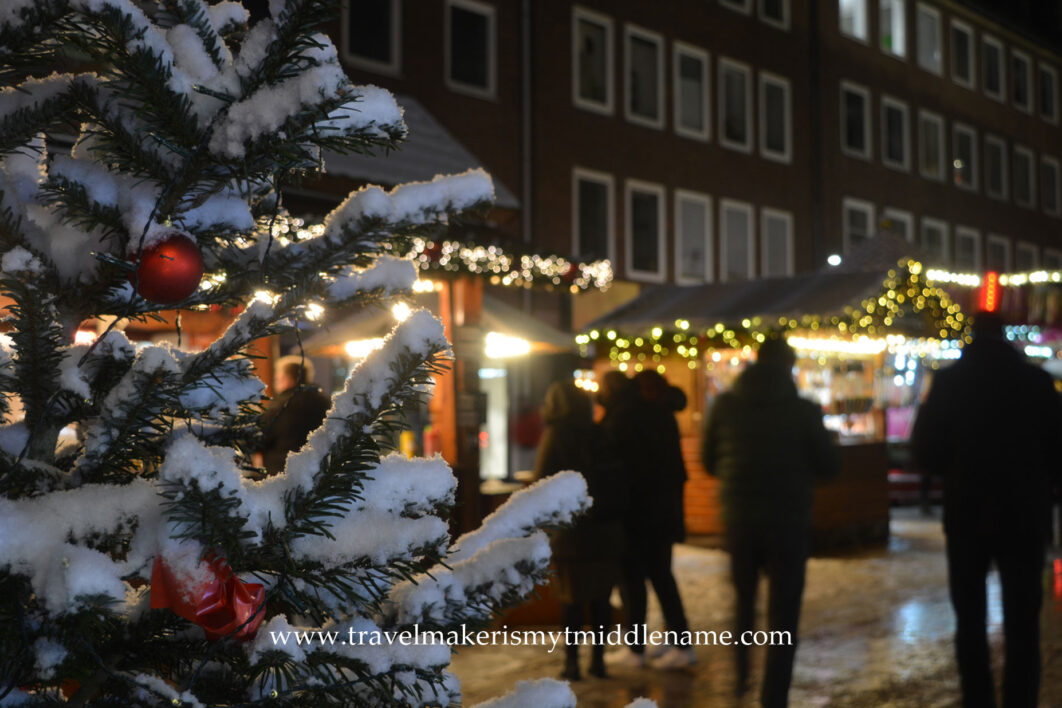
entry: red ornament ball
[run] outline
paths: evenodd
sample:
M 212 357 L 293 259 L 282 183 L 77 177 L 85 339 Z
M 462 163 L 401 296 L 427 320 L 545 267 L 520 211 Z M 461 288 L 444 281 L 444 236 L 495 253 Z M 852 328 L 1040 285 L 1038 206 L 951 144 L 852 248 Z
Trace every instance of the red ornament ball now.
M 168 232 L 143 249 L 136 275 L 137 293 L 149 301 L 158 304 L 173 304 L 181 301 L 193 294 L 198 287 L 204 272 L 204 261 L 195 240 L 184 232 L 174 230 Z

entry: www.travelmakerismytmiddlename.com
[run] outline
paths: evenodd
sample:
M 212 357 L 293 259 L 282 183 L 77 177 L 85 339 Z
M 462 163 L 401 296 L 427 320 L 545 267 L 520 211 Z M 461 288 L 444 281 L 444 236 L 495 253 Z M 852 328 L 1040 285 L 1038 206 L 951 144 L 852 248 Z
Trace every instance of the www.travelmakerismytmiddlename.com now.
M 390 631 L 360 631 L 350 628 L 345 632 L 317 630 L 307 631 L 270 631 L 270 639 L 275 646 L 285 646 L 290 643 L 300 646 L 324 645 L 387 646 L 447 645 L 456 646 L 546 646 L 551 654 L 559 647 L 574 645 L 593 645 L 616 646 L 626 645 L 673 646 L 760 646 L 793 645 L 792 634 L 787 631 L 766 631 L 744 632 L 738 637 L 729 631 L 687 631 L 683 632 L 650 630 L 644 625 L 625 629 L 619 624 L 607 629 L 602 625 L 596 630 L 510 630 L 507 625 L 495 630 L 470 630 L 462 624 L 460 630 L 422 630 L 416 625 L 412 630 Z

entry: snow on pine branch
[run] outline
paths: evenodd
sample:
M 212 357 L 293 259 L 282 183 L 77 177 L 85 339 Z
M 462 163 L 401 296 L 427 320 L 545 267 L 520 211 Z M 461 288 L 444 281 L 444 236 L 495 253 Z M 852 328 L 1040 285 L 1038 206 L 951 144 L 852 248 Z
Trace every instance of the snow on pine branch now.
M 340 272 L 329 285 L 328 292 L 329 298 L 332 303 L 347 301 L 365 293 L 376 291 L 388 295 L 397 292 L 409 291 L 418 277 L 417 268 L 411 260 L 385 256 L 375 259 L 371 267 L 365 269 L 347 268 Z
M 592 500 L 588 495 L 585 479 L 578 472 L 564 471 L 547 477 L 524 489 L 515 492 L 504 505 L 485 518 L 480 527 L 461 536 L 455 543 L 446 560 L 451 564 L 471 557 L 490 544 L 503 538 L 524 536 L 536 528 L 567 524 L 590 507 Z
M 507 694 L 475 705 L 471 708 L 529 708 L 533 706 L 537 708 L 576 708 L 576 697 L 567 683 L 549 678 L 530 681 L 518 681 L 514 689 Z
M 55 99 L 67 91 L 75 77 L 75 74 L 61 74 L 56 72 L 44 78 L 29 78 L 16 87 L 6 87 L 0 90 L 0 133 L 3 133 L 7 122 L 15 118 L 17 113 L 24 112 L 29 113 L 38 110 L 47 102 Z

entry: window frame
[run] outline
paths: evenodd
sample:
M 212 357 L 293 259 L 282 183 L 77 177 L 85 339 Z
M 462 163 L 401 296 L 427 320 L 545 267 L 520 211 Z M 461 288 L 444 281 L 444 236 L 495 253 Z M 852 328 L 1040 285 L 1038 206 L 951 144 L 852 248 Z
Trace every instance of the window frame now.
M 642 282 L 661 283 L 666 281 L 667 275 L 666 253 L 667 249 L 666 214 L 666 189 L 663 184 L 628 178 L 624 185 L 624 211 L 625 233 L 624 243 L 625 253 L 625 273 L 630 280 Z M 658 272 L 638 270 L 633 267 L 633 225 L 632 212 L 633 202 L 632 195 L 635 191 L 652 194 L 657 197 L 658 205 L 658 242 L 657 247 L 659 268 Z
M 758 73 L 759 129 L 759 146 L 760 154 L 763 158 L 785 164 L 791 164 L 793 149 L 792 85 L 788 78 L 761 69 Z M 767 110 L 766 91 L 769 83 L 783 88 L 785 94 L 784 111 L 784 127 L 785 151 L 777 152 L 767 148 Z
M 913 243 L 915 238 L 914 227 L 914 215 L 909 211 L 903 210 L 892 207 L 887 207 L 881 210 L 881 218 L 886 219 L 904 222 L 907 226 L 906 231 L 906 239 L 909 243 Z
M 706 50 L 687 43 L 675 40 L 672 44 L 672 65 L 673 125 L 675 133 L 684 137 L 706 142 L 711 140 L 712 121 L 711 108 L 711 95 L 712 83 L 710 53 Z M 680 122 L 681 114 L 680 75 L 680 54 L 701 60 L 703 65 L 702 100 L 703 104 L 704 126 L 703 130 L 698 131 L 682 126 Z
M 873 134 L 871 113 L 873 109 L 870 89 L 865 86 L 853 82 L 843 78 L 840 83 L 839 95 L 840 119 L 840 137 L 842 154 L 867 161 L 873 161 Z M 846 103 L 844 99 L 845 91 L 862 95 L 865 103 L 864 118 L 865 151 L 861 152 L 849 147 L 846 143 L 847 138 Z
M 976 75 L 977 69 L 976 34 L 973 26 L 953 16 L 949 23 L 949 53 L 950 75 L 952 80 L 955 84 L 974 91 L 977 84 Z M 965 80 L 957 76 L 955 68 L 956 46 L 951 36 L 957 28 L 968 36 L 967 62 L 970 76 Z
M 753 133 L 754 127 L 753 104 L 753 71 L 751 65 L 721 55 L 717 60 L 716 86 L 717 94 L 717 132 L 719 145 L 728 149 L 747 154 L 751 154 L 753 150 Z M 724 73 L 728 70 L 733 70 L 744 75 L 745 81 L 745 123 L 746 139 L 745 143 L 734 142 L 726 136 L 726 126 L 725 113 L 727 105 L 725 99 L 725 87 Z
M 577 166 L 572 167 L 572 222 L 571 239 L 572 251 L 577 257 L 583 255 L 580 239 L 579 224 L 580 220 L 579 181 L 595 182 L 606 186 L 607 214 L 607 222 L 606 229 L 608 233 L 606 248 L 607 252 L 606 256 L 610 261 L 615 262 L 615 218 L 615 177 L 610 173 Z
M 492 4 L 475 0 L 446 0 L 444 7 L 444 78 L 446 87 L 453 92 L 477 98 L 489 100 L 497 100 L 497 85 L 498 79 L 497 26 L 496 7 Z M 480 87 L 454 80 L 452 76 L 451 11 L 455 7 L 470 12 L 487 16 L 487 87 Z
M 614 75 L 615 55 L 615 36 L 612 17 L 575 4 L 572 8 L 571 41 L 571 68 L 573 105 L 578 108 L 603 115 L 613 115 L 615 110 L 615 79 Z M 578 28 L 580 21 L 598 25 L 605 29 L 605 51 L 606 55 L 605 68 L 606 100 L 602 103 L 581 96 L 579 79 L 581 75 L 579 59 L 579 37 Z
M 863 25 L 864 37 L 857 34 L 851 34 L 845 31 L 842 22 L 843 16 L 840 5 L 843 0 L 838 0 L 837 4 L 838 12 L 838 31 L 841 36 L 856 42 L 863 44 L 870 44 L 870 30 L 871 26 L 870 17 L 870 4 L 869 0 L 855 0 L 862 3 L 863 11 Z
M 882 164 L 890 168 L 909 173 L 911 164 L 910 119 L 910 111 L 907 103 L 891 96 L 884 94 L 880 98 L 881 148 L 880 152 Z M 887 129 L 886 112 L 888 108 L 895 108 L 901 110 L 903 131 L 902 135 L 903 145 L 903 160 L 899 163 L 894 162 L 888 157 L 887 144 Z
M 751 16 L 752 10 L 752 4 L 751 0 L 719 0 L 720 6 L 740 14 Z
M 754 208 L 751 203 L 728 198 L 720 199 L 719 214 L 719 264 L 718 268 L 719 282 L 737 282 L 728 280 L 726 268 L 727 260 L 727 246 L 728 234 L 726 226 L 726 213 L 731 210 L 740 211 L 746 213 L 749 230 L 747 236 L 748 255 L 747 262 L 747 280 L 752 280 L 756 278 L 755 265 L 756 225 L 756 217 Z
M 1029 115 L 1034 112 L 1035 95 L 1035 78 L 1033 74 L 1033 64 L 1032 57 L 1025 51 L 1012 47 L 1010 53 L 1010 67 L 1012 75 L 1011 80 L 1011 103 L 1018 110 Z M 1017 84 L 1014 64 L 1018 61 L 1023 61 L 1025 65 L 1025 72 L 1027 92 L 1027 102 L 1023 104 L 1019 103 L 1014 95 L 1014 90 Z
M 952 124 L 952 160 L 951 164 L 952 172 L 952 184 L 958 188 L 966 191 L 977 192 L 979 188 L 979 174 L 980 166 L 978 152 L 978 138 L 977 131 L 973 126 L 955 120 Z M 959 159 L 958 142 L 959 133 L 969 136 L 972 153 L 971 170 L 972 179 L 970 185 L 964 185 L 956 180 L 957 169 L 954 162 Z
M 1055 174 L 1055 196 L 1054 194 L 1055 208 L 1049 211 L 1043 199 L 1043 195 L 1040 193 L 1040 205 L 1045 214 L 1057 217 L 1062 215 L 1062 164 L 1058 158 L 1048 155 L 1040 154 L 1040 168 L 1041 174 L 1045 165 L 1053 165 Z M 1041 190 L 1043 189 L 1043 180 L 1041 175 L 1039 182 Z
M 1041 261 L 1043 269 L 1053 271 L 1062 270 L 1062 250 L 1044 247 Z M 1057 267 L 1050 266 L 1047 262 L 1049 258 L 1057 263 Z
M 982 79 L 981 83 L 984 94 L 993 100 L 1006 104 L 1008 100 L 1006 73 L 1006 50 L 1002 40 L 990 34 L 982 33 L 981 40 L 981 73 Z M 998 94 L 989 90 L 986 78 L 988 74 L 985 68 L 988 62 L 984 49 L 985 45 L 993 45 L 999 52 L 999 67 L 1000 85 Z
M 917 2 L 915 10 L 915 58 L 917 66 L 928 73 L 938 76 L 943 76 L 945 59 L 943 31 L 943 18 L 939 9 L 922 2 Z M 919 38 L 919 20 L 923 14 L 935 17 L 936 21 L 936 37 L 939 56 L 938 66 L 934 68 L 926 64 L 923 60 Z
M 845 197 L 842 199 L 841 212 L 842 253 L 845 257 L 852 251 L 851 236 L 847 216 L 848 210 L 862 211 L 867 215 L 868 233 L 866 237 L 868 240 L 877 236 L 876 229 L 876 208 L 874 202 L 854 197 Z
M 919 109 L 918 114 L 917 132 L 919 140 L 918 151 L 919 175 L 928 180 L 943 183 L 947 180 L 947 145 L 945 135 L 945 121 L 942 115 L 925 109 Z M 922 159 L 922 136 L 921 125 L 924 120 L 935 122 L 937 127 L 938 143 L 940 147 L 940 176 L 934 175 L 926 172 Z
M 713 225 L 714 213 L 712 199 L 710 195 L 704 193 L 682 189 L 674 189 L 674 232 L 675 236 L 674 279 L 676 284 L 685 285 L 709 283 L 714 282 L 714 247 L 713 238 L 714 232 Z M 682 275 L 682 252 L 680 245 L 682 230 L 681 203 L 685 201 L 698 203 L 705 207 L 706 214 L 704 239 L 705 255 L 705 271 L 702 279 L 689 278 Z
M 794 275 L 795 265 L 794 218 L 792 212 L 772 207 L 762 207 L 760 211 L 759 237 L 760 265 L 760 277 L 788 277 Z M 780 276 L 772 276 L 767 273 L 767 219 L 777 219 L 786 223 L 786 258 L 785 273 Z
M 664 51 L 665 42 L 663 35 L 632 23 L 625 23 L 623 43 L 624 53 L 623 67 L 624 75 L 623 79 L 624 91 L 624 117 L 630 123 L 644 127 L 663 130 L 666 123 Z M 631 102 L 631 70 L 632 66 L 631 41 L 635 37 L 639 39 L 656 45 L 657 62 L 656 73 L 657 82 L 656 101 L 658 109 L 658 117 L 654 119 L 649 118 L 632 113 Z
M 1002 201 L 1009 201 L 1009 184 L 1010 180 L 1009 171 L 1009 162 L 1007 143 L 1003 137 L 994 134 L 986 133 L 984 137 L 984 158 L 982 162 L 986 171 L 983 177 L 985 194 L 991 198 Z M 991 143 L 999 146 L 1001 158 L 1001 178 L 1002 190 L 999 194 L 991 190 L 987 172 L 989 162 L 987 158 L 988 152 L 987 146 Z
M 988 261 L 989 251 L 993 244 L 1003 246 L 1005 250 L 1004 255 L 1004 266 L 998 270 L 1001 272 L 1008 272 L 1011 270 L 1014 258 L 1013 250 L 1011 246 L 1011 240 L 1009 237 L 997 234 L 990 233 L 987 235 L 985 255 L 985 269 L 990 268 Z
M 766 0 L 758 0 L 757 5 L 757 13 L 760 20 L 768 25 L 787 32 L 790 28 L 791 14 L 790 0 L 780 0 L 782 7 L 783 16 L 781 20 L 769 17 L 764 10 Z
M 1037 106 L 1036 111 L 1042 119 L 1056 126 L 1059 121 L 1059 91 L 1058 70 L 1054 67 L 1043 62 L 1037 62 L 1038 73 L 1037 86 L 1041 89 L 1036 92 L 1036 100 Z M 1053 103 L 1053 113 L 1049 115 L 1043 112 L 1042 102 L 1040 98 L 1040 90 L 1042 90 L 1043 80 L 1043 74 L 1049 74 L 1051 78 L 1049 85 L 1052 87 Z
M 1016 188 L 1017 180 L 1013 180 L 1011 192 L 1015 204 L 1022 208 L 1035 209 L 1038 201 L 1038 176 L 1037 171 L 1038 163 L 1035 152 L 1031 148 L 1015 143 L 1012 148 L 1012 150 L 1015 156 L 1019 153 L 1027 154 L 1029 158 L 1029 181 L 1030 201 L 1024 201 L 1019 200 Z M 1011 164 L 1011 169 L 1016 171 L 1018 160 L 1012 157 Z
M 956 263 L 955 256 L 958 251 L 958 244 L 960 239 L 972 237 L 974 244 L 974 265 L 973 270 L 967 272 L 982 273 L 983 256 L 982 251 L 982 236 L 980 230 L 972 227 L 960 225 L 956 225 L 954 229 L 954 241 L 955 243 L 951 262 L 957 270 L 962 267 Z
M 401 27 L 402 10 L 401 6 L 402 0 L 388 0 L 391 8 L 391 62 L 384 62 L 359 56 L 350 52 L 349 24 L 350 3 L 342 3 L 341 26 L 341 37 L 342 57 L 344 61 L 357 68 L 384 75 L 397 77 L 401 75 L 401 60 L 402 54 L 401 40 L 402 36 Z
M 883 46 L 882 41 L 882 30 L 883 26 L 881 14 L 883 3 L 891 0 L 879 0 L 877 17 L 878 31 L 878 48 L 885 55 L 901 61 L 906 61 L 908 57 L 910 43 L 907 22 L 907 0 L 898 0 L 902 5 L 902 10 L 901 14 L 903 29 L 903 44 L 902 51 L 898 53 Z
M 942 243 L 941 266 L 945 266 L 949 264 L 951 255 L 949 234 L 950 230 L 948 222 L 942 219 L 934 217 L 924 216 L 920 219 L 919 228 L 920 226 L 919 237 L 917 244 L 922 251 L 926 253 L 925 238 L 925 231 L 927 227 L 939 227 L 943 234 Z
M 1031 272 L 1039 269 L 1041 261 L 1040 254 L 1040 250 L 1037 245 L 1028 241 L 1020 240 L 1015 243 L 1014 254 L 1014 269 L 1019 272 Z M 1022 251 L 1028 252 L 1032 250 L 1033 256 L 1033 266 L 1027 270 L 1019 270 L 1018 264 Z

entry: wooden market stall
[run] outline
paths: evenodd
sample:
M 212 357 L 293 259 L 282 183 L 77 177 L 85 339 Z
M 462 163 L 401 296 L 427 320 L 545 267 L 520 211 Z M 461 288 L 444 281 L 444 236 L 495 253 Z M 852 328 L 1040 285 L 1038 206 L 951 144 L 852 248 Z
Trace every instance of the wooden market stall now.
M 822 406 L 825 423 L 835 433 L 844 465 L 839 479 L 817 489 L 813 514 L 815 548 L 880 543 L 888 537 L 889 493 L 887 478 L 890 456 L 905 443 L 914 408 L 934 370 L 945 360 L 957 357 L 967 332 L 965 316 L 944 291 L 926 279 L 920 263 L 905 257 L 877 267 L 855 259 L 852 269 L 833 268 L 793 277 L 691 286 L 658 286 L 592 323 L 577 340 L 585 355 L 594 357 L 598 374 L 612 367 L 631 373 L 653 367 L 686 392 L 690 404 L 678 417 L 689 481 L 685 490 L 685 522 L 690 534 L 720 534 L 723 530 L 717 482 L 702 466 L 699 455 L 701 426 L 712 401 L 754 359 L 758 344 L 773 332 L 783 331 L 799 354 L 795 372 L 799 391 Z

